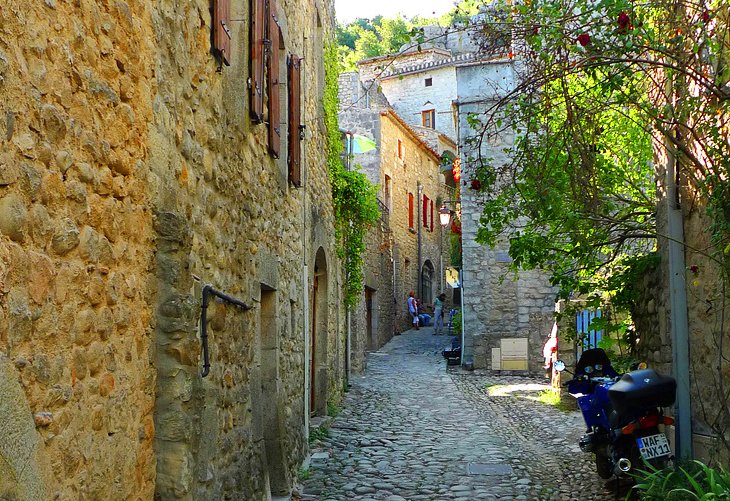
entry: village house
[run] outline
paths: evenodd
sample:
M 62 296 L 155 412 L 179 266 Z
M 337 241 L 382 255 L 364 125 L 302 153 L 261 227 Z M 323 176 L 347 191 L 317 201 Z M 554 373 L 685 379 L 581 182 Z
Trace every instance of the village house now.
M 394 335 L 412 327 L 405 300 L 411 290 L 420 298 L 425 310 L 432 314 L 431 305 L 438 294 L 447 290 L 443 277 L 444 267 L 449 265 L 449 248 L 448 233 L 439 225 L 438 210 L 441 202 L 449 197 L 453 189 L 453 180 L 446 181 L 452 171 L 442 172 L 443 154 L 456 148 L 451 139 L 433 129 L 410 125 L 388 106 L 382 95 L 373 94 L 368 100 L 360 99 L 360 81 L 357 73 L 349 72 L 340 75 L 340 124 L 348 143 L 356 145 L 356 138 L 372 139 L 374 147 L 367 151 L 351 148 L 351 164 L 362 170 L 374 184 L 378 185 L 382 216 L 381 225 L 370 230 L 366 254 L 364 308 L 357 316 L 366 321 L 353 337 L 361 338 L 364 331 L 368 342 L 359 344 L 354 351 L 356 360 L 358 353 L 379 348 Z
M 0 10 L 0 294 L 0 499 L 231 499 L 264 500 L 289 495 L 307 453 L 309 417 L 326 415 L 328 403 L 339 401 L 346 375 L 346 322 L 341 292 L 342 272 L 336 252 L 332 199 L 325 156 L 327 135 L 321 118 L 324 71 L 321 48 L 333 29 L 332 0 L 217 0 L 209 2 L 23 2 L 9 0 Z
M 468 30 L 448 31 L 438 27 L 425 27 L 426 43 L 403 46 L 402 53 L 363 60 L 358 63 L 359 85 L 349 82 L 340 85 L 357 90 L 358 95 L 350 101 L 364 102 L 377 101 L 380 91 L 388 104 L 412 127 L 430 128 L 454 140 L 458 146 L 453 157 L 461 160 L 460 210 L 463 249 L 464 363 L 470 367 L 541 372 L 543 344 L 550 333 L 553 320 L 555 293 L 544 273 L 536 271 L 522 272 L 516 277 L 509 270 L 508 242 L 500 242 L 493 248 L 476 243 L 476 234 L 482 222 L 479 185 L 472 182 L 478 153 L 472 140 L 481 132 L 474 129 L 468 119 L 473 114 L 478 115 L 516 86 L 515 60 L 507 50 L 486 56 L 478 52 L 478 45 Z M 506 162 L 511 160 L 504 151 L 513 140 L 508 132 L 498 138 L 481 143 L 481 155 Z

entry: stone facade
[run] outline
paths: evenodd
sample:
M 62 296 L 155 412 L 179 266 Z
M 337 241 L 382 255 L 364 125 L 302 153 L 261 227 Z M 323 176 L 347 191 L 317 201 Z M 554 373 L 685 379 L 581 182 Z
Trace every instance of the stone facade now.
M 389 208 L 390 226 L 393 233 L 395 270 L 395 290 L 397 329 L 402 330 L 409 329 L 411 324 L 406 304 L 409 291 L 413 290 L 422 301 L 424 306 L 430 306 L 437 295 L 444 290 L 443 268 L 448 261 L 449 248 L 446 231 L 441 228 L 438 217 L 439 200 L 445 199 L 447 192 L 444 177 L 439 172 L 440 156 L 428 147 L 408 125 L 394 111 L 383 111 L 381 115 L 381 128 L 382 132 L 380 146 L 381 170 L 383 192 L 389 178 L 389 195 L 384 195 L 385 205 Z
M 30 5 L 12 0 L 0 10 L 0 225 L 0 365 L 4 381 L 18 380 L 21 386 L 1 387 L 0 419 L 28 416 L 9 432 L 0 433 L 0 493 L 24 499 L 264 499 L 289 490 L 307 450 L 307 425 L 310 413 L 325 414 L 328 400 L 338 400 L 345 379 L 346 329 L 340 292 L 342 280 L 335 249 L 331 195 L 323 151 L 326 147 L 321 105 L 324 72 L 320 51 L 332 23 L 332 2 L 315 0 L 278 3 L 284 53 L 302 56 L 303 187 L 296 189 L 287 180 L 286 158 L 275 160 L 267 153 L 267 126 L 252 123 L 247 92 L 249 23 L 231 22 L 230 66 L 221 66 L 211 52 L 211 13 L 208 2 L 47 2 Z M 202 285 L 209 284 L 251 306 L 247 311 L 213 300 L 208 311 L 211 369 L 208 378 L 201 378 L 200 310 Z M 231 19 L 250 19 L 249 1 L 231 1 Z

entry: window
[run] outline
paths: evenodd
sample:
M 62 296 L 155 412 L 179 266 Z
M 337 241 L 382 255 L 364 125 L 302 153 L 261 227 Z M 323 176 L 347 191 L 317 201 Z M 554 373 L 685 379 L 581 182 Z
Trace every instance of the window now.
M 409 225 L 409 229 L 414 229 L 414 197 L 412 193 L 408 193 L 408 209 Z
M 288 141 L 289 179 L 293 185 L 297 187 L 301 186 L 301 113 L 300 90 L 301 59 L 297 56 L 293 54 L 289 56 L 288 67 Z
M 427 228 L 428 226 L 428 214 L 429 198 L 425 195 L 423 195 L 422 206 L 422 216 L 423 226 Z
M 230 0 L 215 0 L 213 8 L 213 34 L 214 48 L 221 58 L 222 62 L 226 65 L 230 65 L 231 54 L 230 53 L 231 42 L 230 23 Z
M 427 110 L 422 112 L 422 126 L 430 128 L 435 128 L 435 110 Z
M 425 81 L 425 86 L 428 87 L 432 86 L 433 85 L 432 78 L 426 78 Z
M 398 139 L 397 146 L 397 154 L 398 158 L 402 160 L 404 158 L 405 148 L 403 143 L 402 140 Z
M 385 183 L 384 190 L 385 204 L 389 211 L 392 209 L 392 202 L 391 183 L 391 179 L 389 175 L 385 175 Z

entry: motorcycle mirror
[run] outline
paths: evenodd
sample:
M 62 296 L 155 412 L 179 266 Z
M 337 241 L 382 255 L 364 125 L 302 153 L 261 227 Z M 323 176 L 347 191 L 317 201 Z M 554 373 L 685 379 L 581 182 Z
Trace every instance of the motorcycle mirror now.
M 565 371 L 566 367 L 565 363 L 561 360 L 556 360 L 553 365 L 554 370 L 558 372 L 562 372 Z

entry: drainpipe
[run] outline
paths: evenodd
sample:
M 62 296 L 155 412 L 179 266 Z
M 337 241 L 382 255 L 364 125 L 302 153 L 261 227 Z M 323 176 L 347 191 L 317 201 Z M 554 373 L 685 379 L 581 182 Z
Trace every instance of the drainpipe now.
M 423 187 L 419 180 L 417 183 L 417 191 L 418 195 L 417 206 L 418 207 L 417 214 L 417 219 L 416 223 L 417 227 L 417 246 L 418 278 L 417 289 L 419 298 L 423 298 L 422 281 L 422 265 L 421 261 L 422 257 L 422 223 L 421 219 L 422 217 L 421 208 Z M 423 210 L 426 210 L 424 206 Z
M 351 308 L 348 306 L 346 310 L 347 331 L 346 350 L 346 381 L 347 387 L 350 387 L 351 375 L 351 315 Z
M 686 286 L 684 278 L 685 266 L 683 222 L 677 183 L 677 158 L 665 143 L 665 150 L 667 154 L 666 175 L 669 261 L 668 265 L 669 271 L 673 366 L 674 375 L 677 381 L 677 397 L 675 405 L 675 445 L 678 458 L 685 460 L 693 457 L 692 446 L 691 402 L 690 385 L 688 320 Z

